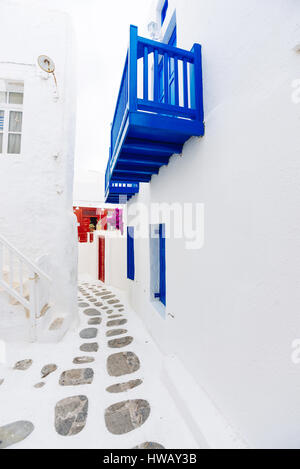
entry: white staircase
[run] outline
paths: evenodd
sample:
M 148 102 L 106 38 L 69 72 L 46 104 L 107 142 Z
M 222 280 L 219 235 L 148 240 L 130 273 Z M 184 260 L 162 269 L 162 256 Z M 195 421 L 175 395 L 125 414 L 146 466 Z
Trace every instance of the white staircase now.
M 13 246 L 7 239 L 0 235 L 0 292 L 4 292 L 8 295 L 11 305 L 21 305 L 24 307 L 26 316 L 30 322 L 30 341 L 37 341 L 37 323 L 38 319 L 45 315 L 46 311 L 50 308 L 49 302 L 50 294 L 51 278 L 43 269 L 47 264 L 47 256 L 42 256 L 34 263 Z

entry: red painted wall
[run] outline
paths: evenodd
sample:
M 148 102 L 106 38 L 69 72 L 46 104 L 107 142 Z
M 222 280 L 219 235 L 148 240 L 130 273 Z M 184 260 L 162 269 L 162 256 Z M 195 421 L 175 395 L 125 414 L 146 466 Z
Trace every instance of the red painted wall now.
M 78 241 L 81 242 L 86 242 L 88 241 L 88 237 L 87 233 L 91 230 L 89 228 L 90 222 L 90 218 L 92 217 L 97 218 L 98 222 L 101 216 L 97 213 L 99 209 L 95 208 L 87 207 L 73 207 L 73 211 L 77 218 L 78 224 Z

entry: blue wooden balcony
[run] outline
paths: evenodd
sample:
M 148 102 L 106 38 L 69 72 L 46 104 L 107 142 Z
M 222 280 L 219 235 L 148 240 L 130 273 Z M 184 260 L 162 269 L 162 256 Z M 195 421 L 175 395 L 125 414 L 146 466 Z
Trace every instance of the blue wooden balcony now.
M 140 182 L 149 182 L 153 174 L 158 174 L 160 167 L 168 164 L 170 157 L 175 153 L 181 153 L 184 143 L 192 136 L 204 136 L 204 130 L 201 46 L 197 44 L 189 51 L 147 39 L 138 36 L 138 29 L 134 26 L 130 26 L 130 43 L 126 59 L 111 131 L 111 144 L 105 179 L 105 200 L 109 203 L 119 203 L 119 196 L 125 202 L 138 192 Z

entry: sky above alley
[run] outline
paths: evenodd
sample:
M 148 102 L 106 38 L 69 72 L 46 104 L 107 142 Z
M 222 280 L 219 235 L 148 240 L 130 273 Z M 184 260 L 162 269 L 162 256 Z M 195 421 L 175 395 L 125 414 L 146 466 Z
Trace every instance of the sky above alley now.
M 152 0 L 36 0 L 11 0 L 11 4 L 37 5 L 43 8 L 65 11 L 71 16 L 77 40 L 77 83 L 78 89 L 75 176 L 83 169 L 104 172 L 109 152 L 109 143 L 110 125 L 112 121 L 129 39 L 129 27 L 132 23 L 145 29 Z

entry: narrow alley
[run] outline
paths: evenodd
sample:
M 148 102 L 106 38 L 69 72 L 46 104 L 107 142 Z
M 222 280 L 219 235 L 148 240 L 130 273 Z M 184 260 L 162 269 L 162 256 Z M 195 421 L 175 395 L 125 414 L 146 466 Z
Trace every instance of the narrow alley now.
M 0 449 L 98 449 L 95 457 L 132 454 L 146 463 L 168 463 L 162 456 L 193 456 L 194 463 L 202 462 L 202 449 L 300 449 L 300 217 L 300 66 L 300 0 L 112 0 L 0 0 L 0 28 L 4 46 L 0 49 Z
M 10 444 L 14 438 L 21 439 L 13 448 L 136 448 L 196 448 L 197 444 L 180 415 L 167 389 L 162 381 L 162 356 L 136 314 L 127 305 L 126 296 L 114 289 L 104 287 L 102 283 L 85 281 L 79 284 L 78 299 L 80 323 L 76 331 L 69 331 L 61 342 L 54 344 L 21 344 L 7 343 L 8 366 L 0 368 L 2 384 L 0 388 L 1 402 L 6 402 L 6 406 L 1 409 L 2 419 L 10 424 L 0 428 L 0 449 Z M 60 327 L 60 322 L 56 321 L 52 327 Z

